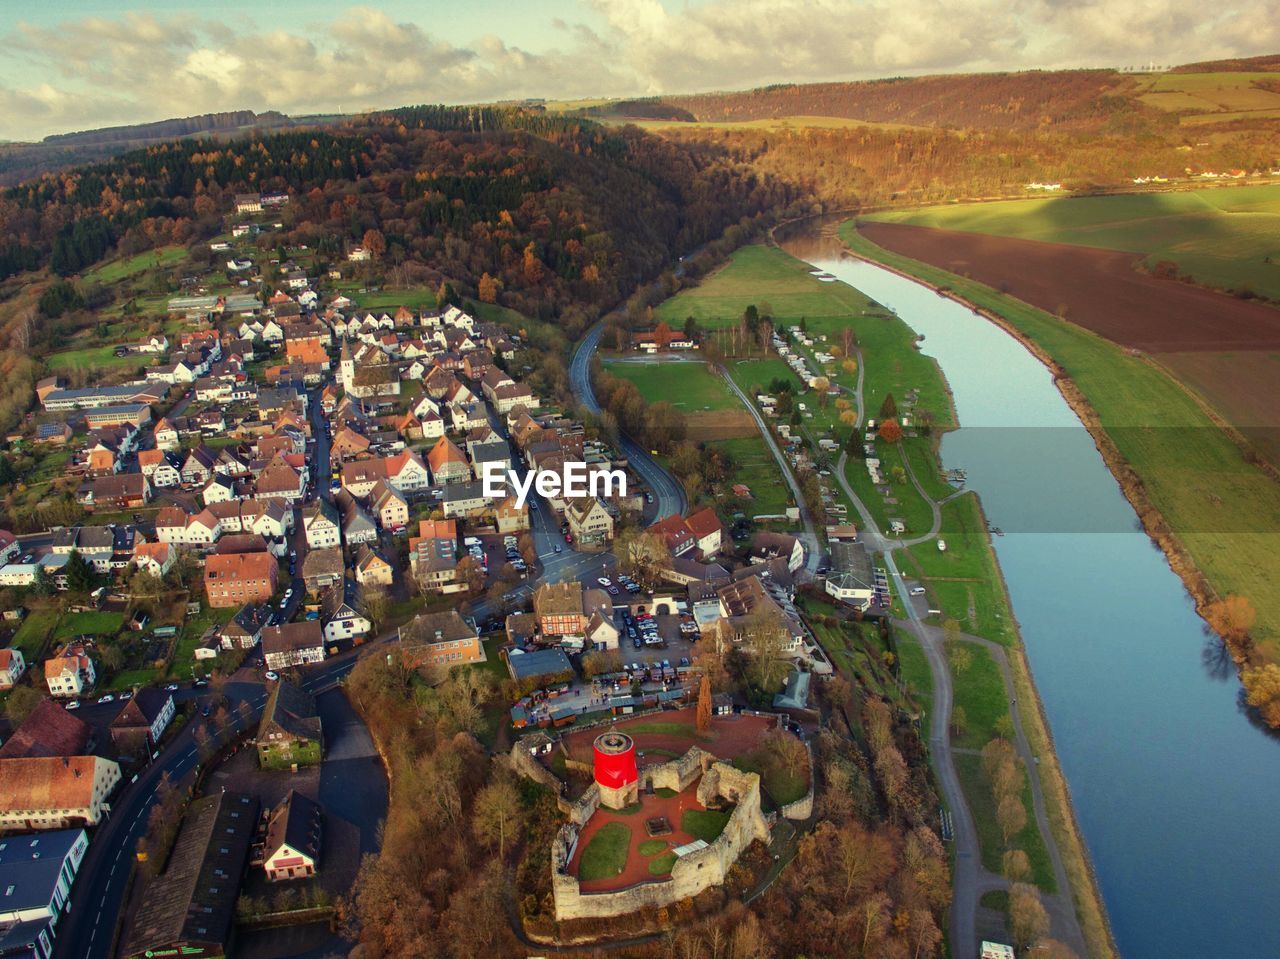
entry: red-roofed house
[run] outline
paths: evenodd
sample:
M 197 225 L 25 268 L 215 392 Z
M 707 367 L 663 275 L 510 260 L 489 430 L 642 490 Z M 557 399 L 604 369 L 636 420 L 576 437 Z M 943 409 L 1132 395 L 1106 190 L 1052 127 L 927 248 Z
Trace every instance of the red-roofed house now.
M 723 527 L 714 509 L 708 506 L 689 515 L 685 521 L 687 527 L 695 538 L 695 548 L 705 556 L 709 556 L 719 552 L 723 545 Z
M 269 552 L 253 552 L 209 556 L 206 562 L 204 580 L 207 599 L 211 607 L 222 608 L 230 606 L 240 606 L 248 602 L 264 602 L 270 599 L 276 591 L 278 579 L 278 565 L 276 560 Z

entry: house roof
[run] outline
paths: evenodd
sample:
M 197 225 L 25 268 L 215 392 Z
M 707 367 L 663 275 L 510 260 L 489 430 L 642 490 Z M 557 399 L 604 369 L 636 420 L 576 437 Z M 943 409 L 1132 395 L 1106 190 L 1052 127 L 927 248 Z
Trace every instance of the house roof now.
M 110 761 L 94 756 L 49 756 L 0 759 L 0 812 L 9 812 L 57 809 L 76 809 L 92 806 L 95 775 L 98 764 Z
M 320 622 L 316 619 L 263 628 L 261 636 L 261 642 L 264 655 L 279 652 L 289 652 L 297 650 L 319 648 L 323 646 L 323 636 Z
M 577 581 L 567 581 L 562 583 L 541 585 L 534 595 L 534 608 L 537 616 L 583 614 L 583 588 Z
M 121 729 L 137 727 L 150 727 L 165 710 L 172 698 L 169 692 L 153 687 L 146 687 L 138 691 L 133 698 L 125 702 L 111 723 L 112 728 Z
M 282 679 L 272 691 L 265 706 L 259 733 L 273 724 L 296 738 L 319 741 L 321 734 L 321 721 L 314 698 L 302 688 Z
M 527 653 L 515 651 L 508 654 L 509 670 L 515 680 L 533 679 L 572 671 L 571 663 L 562 649 L 555 647 Z
M 466 465 L 467 459 L 460 449 L 446 437 L 441 436 L 428 455 L 429 463 L 433 474 L 446 465 L 452 463 Z
M 8 836 L 0 846 L 0 886 L 6 890 L 3 900 L 6 913 L 18 914 L 23 912 L 48 909 L 55 896 L 65 862 L 76 844 L 85 838 L 85 829 L 75 828 L 63 830 L 45 831 L 32 835 Z M 0 937 L 0 948 L 10 944 Z
M 719 531 L 723 531 L 723 527 L 714 509 L 708 506 L 689 515 L 685 521 L 688 528 L 698 540 Z
M 258 822 L 258 800 L 246 795 L 225 790 L 193 801 L 188 808 L 164 873 L 150 886 L 124 936 L 120 954 L 130 956 L 161 947 L 190 943 L 227 942 L 231 931 L 241 875 Z
M 91 735 L 90 726 L 51 700 L 42 699 L 4 745 L 0 749 L 0 759 L 69 756 L 81 755 L 85 752 Z
M 477 632 L 463 620 L 455 609 L 442 612 L 425 614 L 420 614 L 399 629 L 399 639 L 402 644 L 414 646 L 476 638 Z
M 291 789 L 281 802 L 270 812 L 264 849 L 267 858 L 271 857 L 283 846 L 317 860 L 320 854 L 322 829 L 322 813 L 319 805 L 307 797 Z
M 302 565 L 302 572 L 305 579 L 322 576 L 341 575 L 343 568 L 343 559 L 341 550 L 336 548 L 314 549 L 307 552 Z
M 250 552 L 225 554 L 215 553 L 206 557 L 205 572 L 205 581 L 247 580 L 268 579 L 277 567 L 276 559 L 268 552 Z

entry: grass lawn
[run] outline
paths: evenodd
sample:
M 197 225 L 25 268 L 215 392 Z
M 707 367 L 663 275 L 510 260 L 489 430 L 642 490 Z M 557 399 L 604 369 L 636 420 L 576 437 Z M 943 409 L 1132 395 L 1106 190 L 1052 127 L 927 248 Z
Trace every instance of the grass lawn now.
M 778 463 L 759 436 L 709 441 L 707 445 L 726 452 L 732 459 L 734 465 L 731 476 L 733 482 L 748 485 L 753 498 L 745 504 L 744 512 L 751 517 L 785 514 L 786 509 L 795 503 Z
M 114 352 L 115 344 L 89 346 L 53 353 L 46 358 L 50 370 L 63 371 L 75 369 L 127 369 L 131 370 L 147 365 L 147 360 L 135 354 L 116 356 Z
M 1147 254 L 1148 265 L 1164 259 L 1177 263 L 1183 272 L 1206 284 L 1228 289 L 1250 288 L 1263 295 L 1280 300 L 1280 192 L 1280 187 L 1264 185 L 1234 188 L 1100 197 L 1070 197 L 942 206 L 874 214 L 869 219 Z
M 1275 529 L 1280 517 L 1280 486 L 1243 459 L 1239 450 L 1173 378 L 1109 341 L 983 285 L 887 251 L 867 241 L 846 222 L 840 235 L 854 250 L 934 284 L 948 287 L 974 304 L 997 313 L 1061 365 L 1096 412 L 1101 424 L 1125 459 L 1141 477 L 1150 500 L 1219 595 L 1237 594 L 1249 597 L 1258 615 L 1252 634 L 1264 654 L 1280 658 L 1280 593 L 1273 585 L 1280 577 L 1280 551 L 1275 534 L 1256 530 Z
M 132 277 L 151 269 L 169 267 L 183 260 L 186 255 L 186 249 L 178 244 L 149 250 L 130 256 L 115 259 L 99 264 L 84 275 L 85 282 L 112 283 Z
M 199 615 L 189 618 L 179 633 L 176 646 L 169 670 L 169 676 L 181 680 L 188 680 L 193 677 L 196 664 L 194 653 L 201 637 L 210 626 L 226 624 L 236 612 L 236 608 L 211 608 L 205 605 Z M 212 661 L 202 667 L 203 674 L 212 670 Z
M 113 691 L 125 690 L 133 687 L 150 685 L 160 678 L 159 671 L 152 667 L 139 667 L 139 668 L 121 671 L 114 676 L 107 688 Z
M 633 382 L 645 398 L 652 401 L 665 400 L 686 413 L 707 410 L 713 411 L 742 409 L 742 404 L 729 390 L 719 376 L 709 371 L 703 362 L 673 362 L 651 363 L 606 361 L 603 366 L 608 373 Z
M 621 873 L 626 865 L 631 835 L 631 828 L 621 822 L 609 822 L 599 829 L 584 849 L 580 860 L 579 871 L 579 879 L 583 881 L 613 877 Z
M 667 849 L 669 845 L 667 841 L 659 839 L 652 839 L 643 841 L 638 847 L 638 851 L 640 855 L 647 856 L 653 856 Z
M 1008 645 L 1016 643 L 1016 633 L 994 553 L 976 495 L 965 494 L 943 505 L 941 535 L 948 545 L 946 552 L 940 552 L 933 541 L 911 547 L 898 553 L 901 568 L 909 575 L 920 578 L 927 591 L 931 608 L 941 609 L 945 618 L 956 618 L 964 631 Z
M 731 813 L 712 810 L 697 810 L 691 809 L 684 812 L 681 821 L 681 829 L 686 833 L 709 843 L 713 842 L 723 831 L 730 817 Z
M 953 757 L 961 784 L 974 817 L 980 845 L 982 862 L 986 869 L 999 874 L 1005 848 L 995 812 L 995 803 L 990 785 L 981 769 L 981 757 L 974 754 L 957 754 Z M 1051 862 L 1031 812 L 1030 783 L 1024 786 L 1023 803 L 1028 812 L 1027 825 L 1012 841 L 1012 848 L 1022 849 L 1027 855 L 1031 865 L 1033 883 L 1046 892 L 1056 892 Z
M 48 640 L 58 620 L 57 610 L 31 610 L 15 634 L 12 644 L 21 650 L 27 664 L 33 664 L 42 654 Z
M 972 643 L 949 644 L 947 652 L 955 687 L 955 706 L 963 708 L 967 722 L 967 730 L 954 738 L 958 746 L 978 749 L 997 736 L 996 724 L 1010 713 L 1008 698 L 998 666 L 987 649 Z M 959 649 L 966 650 L 971 660 L 970 665 L 962 671 L 956 669 L 955 658 Z
M 647 867 L 650 874 L 654 876 L 660 876 L 669 875 L 677 859 L 675 852 L 667 852 L 649 861 Z
M 437 302 L 436 291 L 428 287 L 411 287 L 402 289 L 384 289 L 376 292 L 366 293 L 352 292 L 347 294 L 361 311 L 383 311 L 392 312 L 401 306 L 414 310 L 435 308 Z
M 69 639 L 77 635 L 86 634 L 94 636 L 113 635 L 121 629 L 124 619 L 123 614 L 110 612 L 79 612 L 66 614 L 60 621 L 54 634 L 55 639 Z
M 926 733 L 928 728 L 933 689 L 932 674 L 922 648 L 917 640 L 908 633 L 900 631 L 897 636 L 898 642 L 897 646 L 900 677 L 915 694 L 915 698 L 924 715 Z

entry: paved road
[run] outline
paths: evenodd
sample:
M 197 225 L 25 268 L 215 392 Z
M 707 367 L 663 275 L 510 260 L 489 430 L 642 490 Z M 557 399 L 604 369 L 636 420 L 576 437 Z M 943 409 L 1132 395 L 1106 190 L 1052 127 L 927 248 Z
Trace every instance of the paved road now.
M 671 515 L 684 514 L 689 507 L 684 488 L 644 449 L 628 437 L 620 436 L 619 445 L 631 467 L 654 494 L 655 510 L 650 522 L 656 522 Z M 604 323 L 597 323 L 584 336 L 577 346 L 569 367 L 570 387 L 574 395 L 585 408 L 596 415 L 601 412 L 590 379 L 591 360 L 598 347 Z

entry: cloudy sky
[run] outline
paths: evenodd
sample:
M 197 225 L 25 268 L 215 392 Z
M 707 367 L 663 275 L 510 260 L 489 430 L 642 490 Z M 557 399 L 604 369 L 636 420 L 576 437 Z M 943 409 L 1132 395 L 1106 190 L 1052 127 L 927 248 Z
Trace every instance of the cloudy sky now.
M 849 79 L 934 72 L 1182 62 L 1280 51 L 1280 23 L 1273 0 L 825 0 L 394 0 L 365 6 L 333 0 L 236 0 L 215 4 L 152 0 L 47 0 L 32 4 L 0 0 L 6 55 L 0 62 L 0 139 L 36 139 L 47 134 L 232 109 L 277 109 L 290 114 L 358 110 L 426 102 L 466 103 L 498 98 L 616 96 L 747 88 L 774 82 Z

